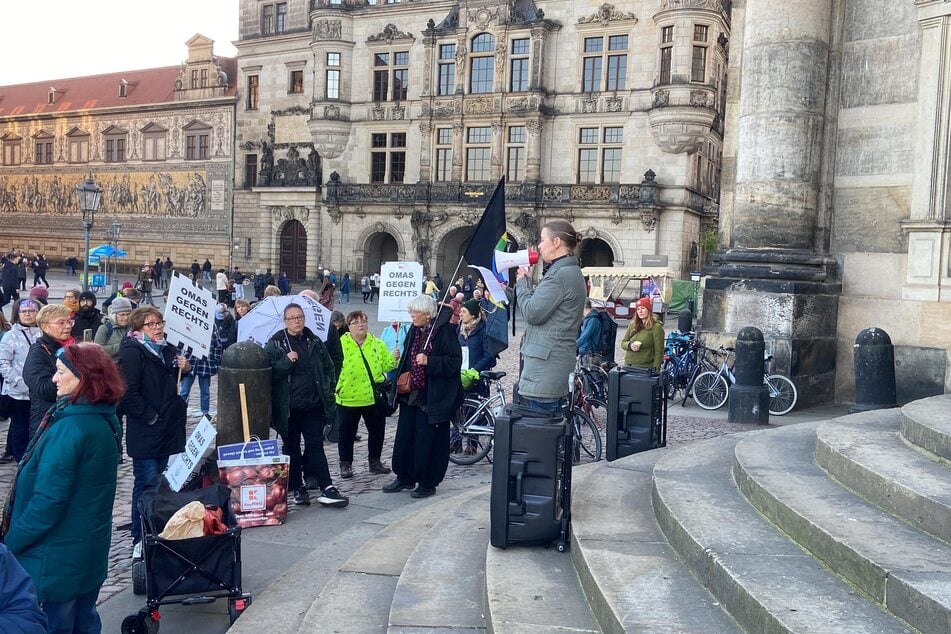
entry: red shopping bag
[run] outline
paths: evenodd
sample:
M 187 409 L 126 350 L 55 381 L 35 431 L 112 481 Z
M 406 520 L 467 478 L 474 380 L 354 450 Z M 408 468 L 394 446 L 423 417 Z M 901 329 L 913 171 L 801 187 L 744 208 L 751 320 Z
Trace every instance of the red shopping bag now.
M 218 460 L 220 482 L 232 490 L 231 504 L 238 523 L 243 528 L 262 526 L 276 526 L 285 523 L 287 515 L 287 483 L 289 468 L 289 455 L 280 456 Z

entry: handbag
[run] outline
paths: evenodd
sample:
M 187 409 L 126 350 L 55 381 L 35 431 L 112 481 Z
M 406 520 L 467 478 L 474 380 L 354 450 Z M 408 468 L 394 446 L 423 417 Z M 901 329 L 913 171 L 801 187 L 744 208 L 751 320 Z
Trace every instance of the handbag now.
M 397 405 L 390 402 L 389 395 L 392 386 L 389 380 L 385 379 L 381 382 L 375 382 L 371 371 L 367 361 L 363 353 L 362 347 L 358 346 L 372 389 L 374 398 L 374 408 L 376 413 L 384 418 L 388 417 L 396 411 Z
M 402 395 L 409 394 L 411 390 L 411 371 L 405 371 L 398 376 L 397 381 L 397 393 Z

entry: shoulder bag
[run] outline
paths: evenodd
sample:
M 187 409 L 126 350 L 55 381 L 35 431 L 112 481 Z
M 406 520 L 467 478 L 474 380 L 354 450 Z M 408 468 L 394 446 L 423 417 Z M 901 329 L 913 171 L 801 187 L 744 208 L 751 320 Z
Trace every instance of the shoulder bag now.
M 372 372 L 363 353 L 362 346 L 357 345 L 372 388 L 374 399 L 374 407 L 377 414 L 384 418 L 388 417 L 396 411 L 397 407 L 396 403 L 390 404 L 389 394 L 391 390 L 391 385 L 388 379 L 378 383 L 374 381 Z

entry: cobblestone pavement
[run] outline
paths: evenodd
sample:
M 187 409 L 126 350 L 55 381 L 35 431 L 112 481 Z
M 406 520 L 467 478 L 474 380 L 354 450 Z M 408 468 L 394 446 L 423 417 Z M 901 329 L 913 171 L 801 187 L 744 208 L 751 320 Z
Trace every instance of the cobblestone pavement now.
M 731 424 L 721 419 L 702 417 L 711 414 L 695 407 L 683 409 L 679 405 L 671 406 L 668 421 L 668 445 L 676 446 L 734 432 L 751 430 L 749 425 Z M 368 472 L 366 430 L 362 429 L 363 440 L 354 445 L 354 478 L 346 480 L 340 479 L 336 445 L 327 443 L 325 448 L 335 484 L 344 495 L 351 496 L 377 489 L 391 479 L 392 475 L 373 475 Z M 128 530 L 114 530 L 109 557 L 109 575 L 99 595 L 99 604 L 131 585 L 131 537 Z M 120 526 L 129 523 L 132 476 L 131 460 L 127 458 L 119 465 L 117 494 L 114 509 L 114 526 Z M 517 341 L 521 332 L 502 355 L 495 370 L 508 372 L 503 382 L 509 395 L 518 371 Z M 491 463 L 485 460 L 473 466 L 450 465 L 446 479 L 483 475 L 486 481 L 491 478 Z M 0 495 L 6 496 L 15 472 L 15 465 L 11 463 L 0 463 Z M 396 418 L 392 416 L 387 424 L 383 458 L 388 465 L 395 431 Z M 198 422 L 198 385 L 192 388 L 189 404 L 189 429 Z M 345 312 L 358 308 L 367 311 L 372 324 L 376 317 L 376 306 L 371 304 L 363 305 L 358 301 L 337 307 Z M 51 299 L 59 295 L 72 282 L 52 278 Z M 212 382 L 212 410 L 216 409 L 217 397 L 217 377 Z M 7 423 L 0 424 L 0 438 L 5 438 Z M 378 332 L 384 325 L 378 323 L 372 332 Z M 619 330 L 619 337 L 623 335 L 623 325 Z

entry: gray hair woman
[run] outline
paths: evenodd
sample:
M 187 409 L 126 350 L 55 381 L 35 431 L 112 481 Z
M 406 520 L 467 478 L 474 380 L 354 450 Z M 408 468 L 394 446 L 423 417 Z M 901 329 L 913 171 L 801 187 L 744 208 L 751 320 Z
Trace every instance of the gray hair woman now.
M 412 322 L 397 370 L 397 376 L 404 379 L 396 384 L 409 382 L 403 394 L 398 394 L 400 410 L 393 450 L 392 469 L 396 478 L 382 488 L 386 492 L 396 492 L 415 488 L 410 495 L 415 498 L 432 496 L 444 477 L 448 466 L 449 446 L 449 421 L 462 402 L 463 394 L 460 377 L 462 353 L 454 328 L 448 323 L 453 311 L 444 305 L 438 312 L 436 303 L 430 296 L 420 295 L 409 302 L 408 309 Z

